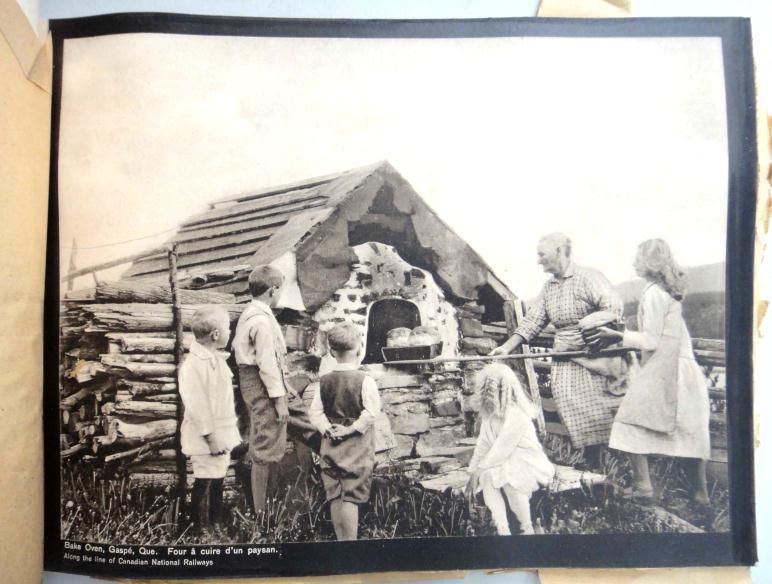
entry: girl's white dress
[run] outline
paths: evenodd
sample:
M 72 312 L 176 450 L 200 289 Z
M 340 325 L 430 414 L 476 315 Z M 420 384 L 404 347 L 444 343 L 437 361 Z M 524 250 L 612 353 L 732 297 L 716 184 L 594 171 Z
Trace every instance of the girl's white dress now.
M 502 416 L 483 417 L 475 451 L 469 467 L 469 472 L 479 472 L 478 492 L 488 486 L 499 489 L 508 484 L 519 492 L 529 495 L 540 487 L 550 485 L 556 469 L 545 454 L 539 441 L 532 421 L 518 405 L 512 403 Z
M 615 419 L 610 436 L 609 446 L 622 451 L 639 454 L 658 454 L 667 456 L 709 459 L 711 454 L 709 428 L 710 405 L 706 379 L 694 356 L 690 337 L 685 324 L 679 313 L 676 333 L 680 341 L 670 344 L 663 341 L 666 317 L 674 308 L 680 310 L 680 306 L 673 306 L 677 301 L 658 285 L 649 284 L 642 294 L 638 312 L 639 331 L 625 331 L 623 345 L 641 350 L 645 369 L 646 358 L 651 358 L 657 350 L 668 350 L 677 351 L 677 366 L 672 370 L 675 374 L 672 383 L 677 385 L 675 396 L 675 419 L 674 430 L 667 432 L 655 431 L 640 424 L 632 424 Z

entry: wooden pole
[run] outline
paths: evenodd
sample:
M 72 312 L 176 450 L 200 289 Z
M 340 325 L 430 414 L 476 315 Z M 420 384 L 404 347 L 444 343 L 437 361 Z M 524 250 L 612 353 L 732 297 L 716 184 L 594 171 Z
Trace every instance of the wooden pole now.
M 130 263 L 143 258 L 164 253 L 167 250 L 161 249 L 155 249 L 153 250 L 127 256 L 106 262 L 90 266 L 72 271 L 62 277 L 62 281 L 69 281 L 79 276 L 86 275 L 99 271 L 125 264 Z
M 523 365 L 528 383 L 528 389 L 531 399 L 536 406 L 537 410 L 537 429 L 540 434 L 546 433 L 546 426 L 538 383 L 532 360 L 524 360 Z M 505 300 L 503 307 L 508 336 L 509 338 L 514 334 L 518 324 L 523 319 L 524 315 L 522 307 L 519 300 Z M 520 345 L 520 353 L 525 354 L 531 353 L 527 342 Z
M 613 348 L 595 352 L 581 351 L 563 351 L 557 352 L 535 353 L 468 357 L 441 357 L 430 359 L 402 360 L 392 361 L 385 361 L 383 365 L 393 365 L 397 364 L 402 365 L 435 364 L 457 362 L 494 361 L 517 360 L 522 360 L 544 358 L 595 358 L 615 356 L 619 356 L 636 349 L 628 348 Z
M 177 244 L 172 244 L 168 251 L 169 273 L 169 279 L 172 303 L 173 328 L 175 335 L 174 351 L 175 377 L 177 384 L 176 411 L 175 449 L 176 455 L 177 489 L 181 509 L 185 509 L 186 505 L 187 473 L 186 460 L 181 450 L 180 431 L 184 409 L 179 393 L 180 373 L 184 350 L 183 343 L 183 324 L 181 306 L 178 288 L 177 265 Z
M 77 250 L 77 242 L 75 237 L 73 237 L 71 253 L 70 255 L 68 269 L 68 276 L 77 270 L 76 266 Z M 74 278 L 69 278 L 67 281 L 67 292 L 72 291 L 74 282 Z

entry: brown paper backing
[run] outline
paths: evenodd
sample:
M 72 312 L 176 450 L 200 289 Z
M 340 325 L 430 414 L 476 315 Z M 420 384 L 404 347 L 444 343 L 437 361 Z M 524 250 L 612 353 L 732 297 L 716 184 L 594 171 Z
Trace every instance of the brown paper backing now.
M 42 561 L 43 500 L 42 429 L 42 326 L 49 156 L 51 51 L 36 36 L 18 5 L 12 0 L 0 0 L 0 165 L 0 248 L 4 252 L 0 267 L 0 388 L 3 401 L 0 411 L 0 441 L 2 445 L 0 481 L 0 564 L 3 568 L 3 580 L 9 582 L 34 582 L 40 580 Z

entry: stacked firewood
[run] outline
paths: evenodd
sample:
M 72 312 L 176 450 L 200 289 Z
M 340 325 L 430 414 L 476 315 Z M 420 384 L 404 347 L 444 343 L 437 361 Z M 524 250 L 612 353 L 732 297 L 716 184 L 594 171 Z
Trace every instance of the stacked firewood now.
M 175 436 L 178 424 L 177 364 L 174 357 L 175 341 L 170 288 L 161 284 L 137 280 L 98 284 L 95 289 L 67 294 L 61 306 L 60 364 L 61 458 L 74 458 L 97 465 L 108 474 L 126 473 L 137 486 L 167 487 L 176 483 L 178 452 L 175 448 Z M 290 351 L 291 383 L 301 389 L 313 380 L 318 362 L 307 351 L 314 341 L 315 331 L 308 318 L 292 315 L 297 322 L 285 322 L 282 327 Z M 193 338 L 190 328 L 192 316 L 201 305 L 220 305 L 230 314 L 232 332 L 245 304 L 238 304 L 233 295 L 210 290 L 180 289 L 179 293 L 183 330 L 183 350 L 187 351 Z M 236 484 L 233 467 L 226 478 L 226 489 Z M 238 376 L 234 370 L 234 389 L 239 403 Z

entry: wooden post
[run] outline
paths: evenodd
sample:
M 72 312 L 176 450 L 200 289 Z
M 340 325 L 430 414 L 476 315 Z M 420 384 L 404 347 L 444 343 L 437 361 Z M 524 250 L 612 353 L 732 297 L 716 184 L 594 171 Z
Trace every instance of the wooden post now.
M 546 433 L 546 426 L 537 377 L 531 360 L 527 359 L 523 364 L 528 382 L 530 395 L 532 400 L 537 407 L 537 427 L 540 434 Z M 517 323 L 522 321 L 524 315 L 522 307 L 519 301 L 506 300 L 503 305 L 508 336 L 512 337 L 517 327 Z M 523 354 L 530 352 L 529 344 L 523 344 L 520 349 Z
M 186 508 L 187 473 L 186 460 L 181 450 L 180 431 L 184 410 L 179 392 L 180 372 L 183 356 L 183 325 L 180 299 L 178 289 L 177 266 L 177 244 L 172 244 L 168 251 L 169 273 L 169 279 L 172 305 L 173 328 L 175 335 L 174 351 L 175 375 L 177 384 L 176 411 L 175 449 L 176 455 L 177 487 L 181 510 Z
M 77 270 L 76 266 L 77 250 L 77 242 L 75 237 L 73 237 L 71 253 L 70 255 L 68 269 L 68 275 L 71 274 Z M 72 291 L 74 282 L 73 278 L 67 279 L 67 292 Z

